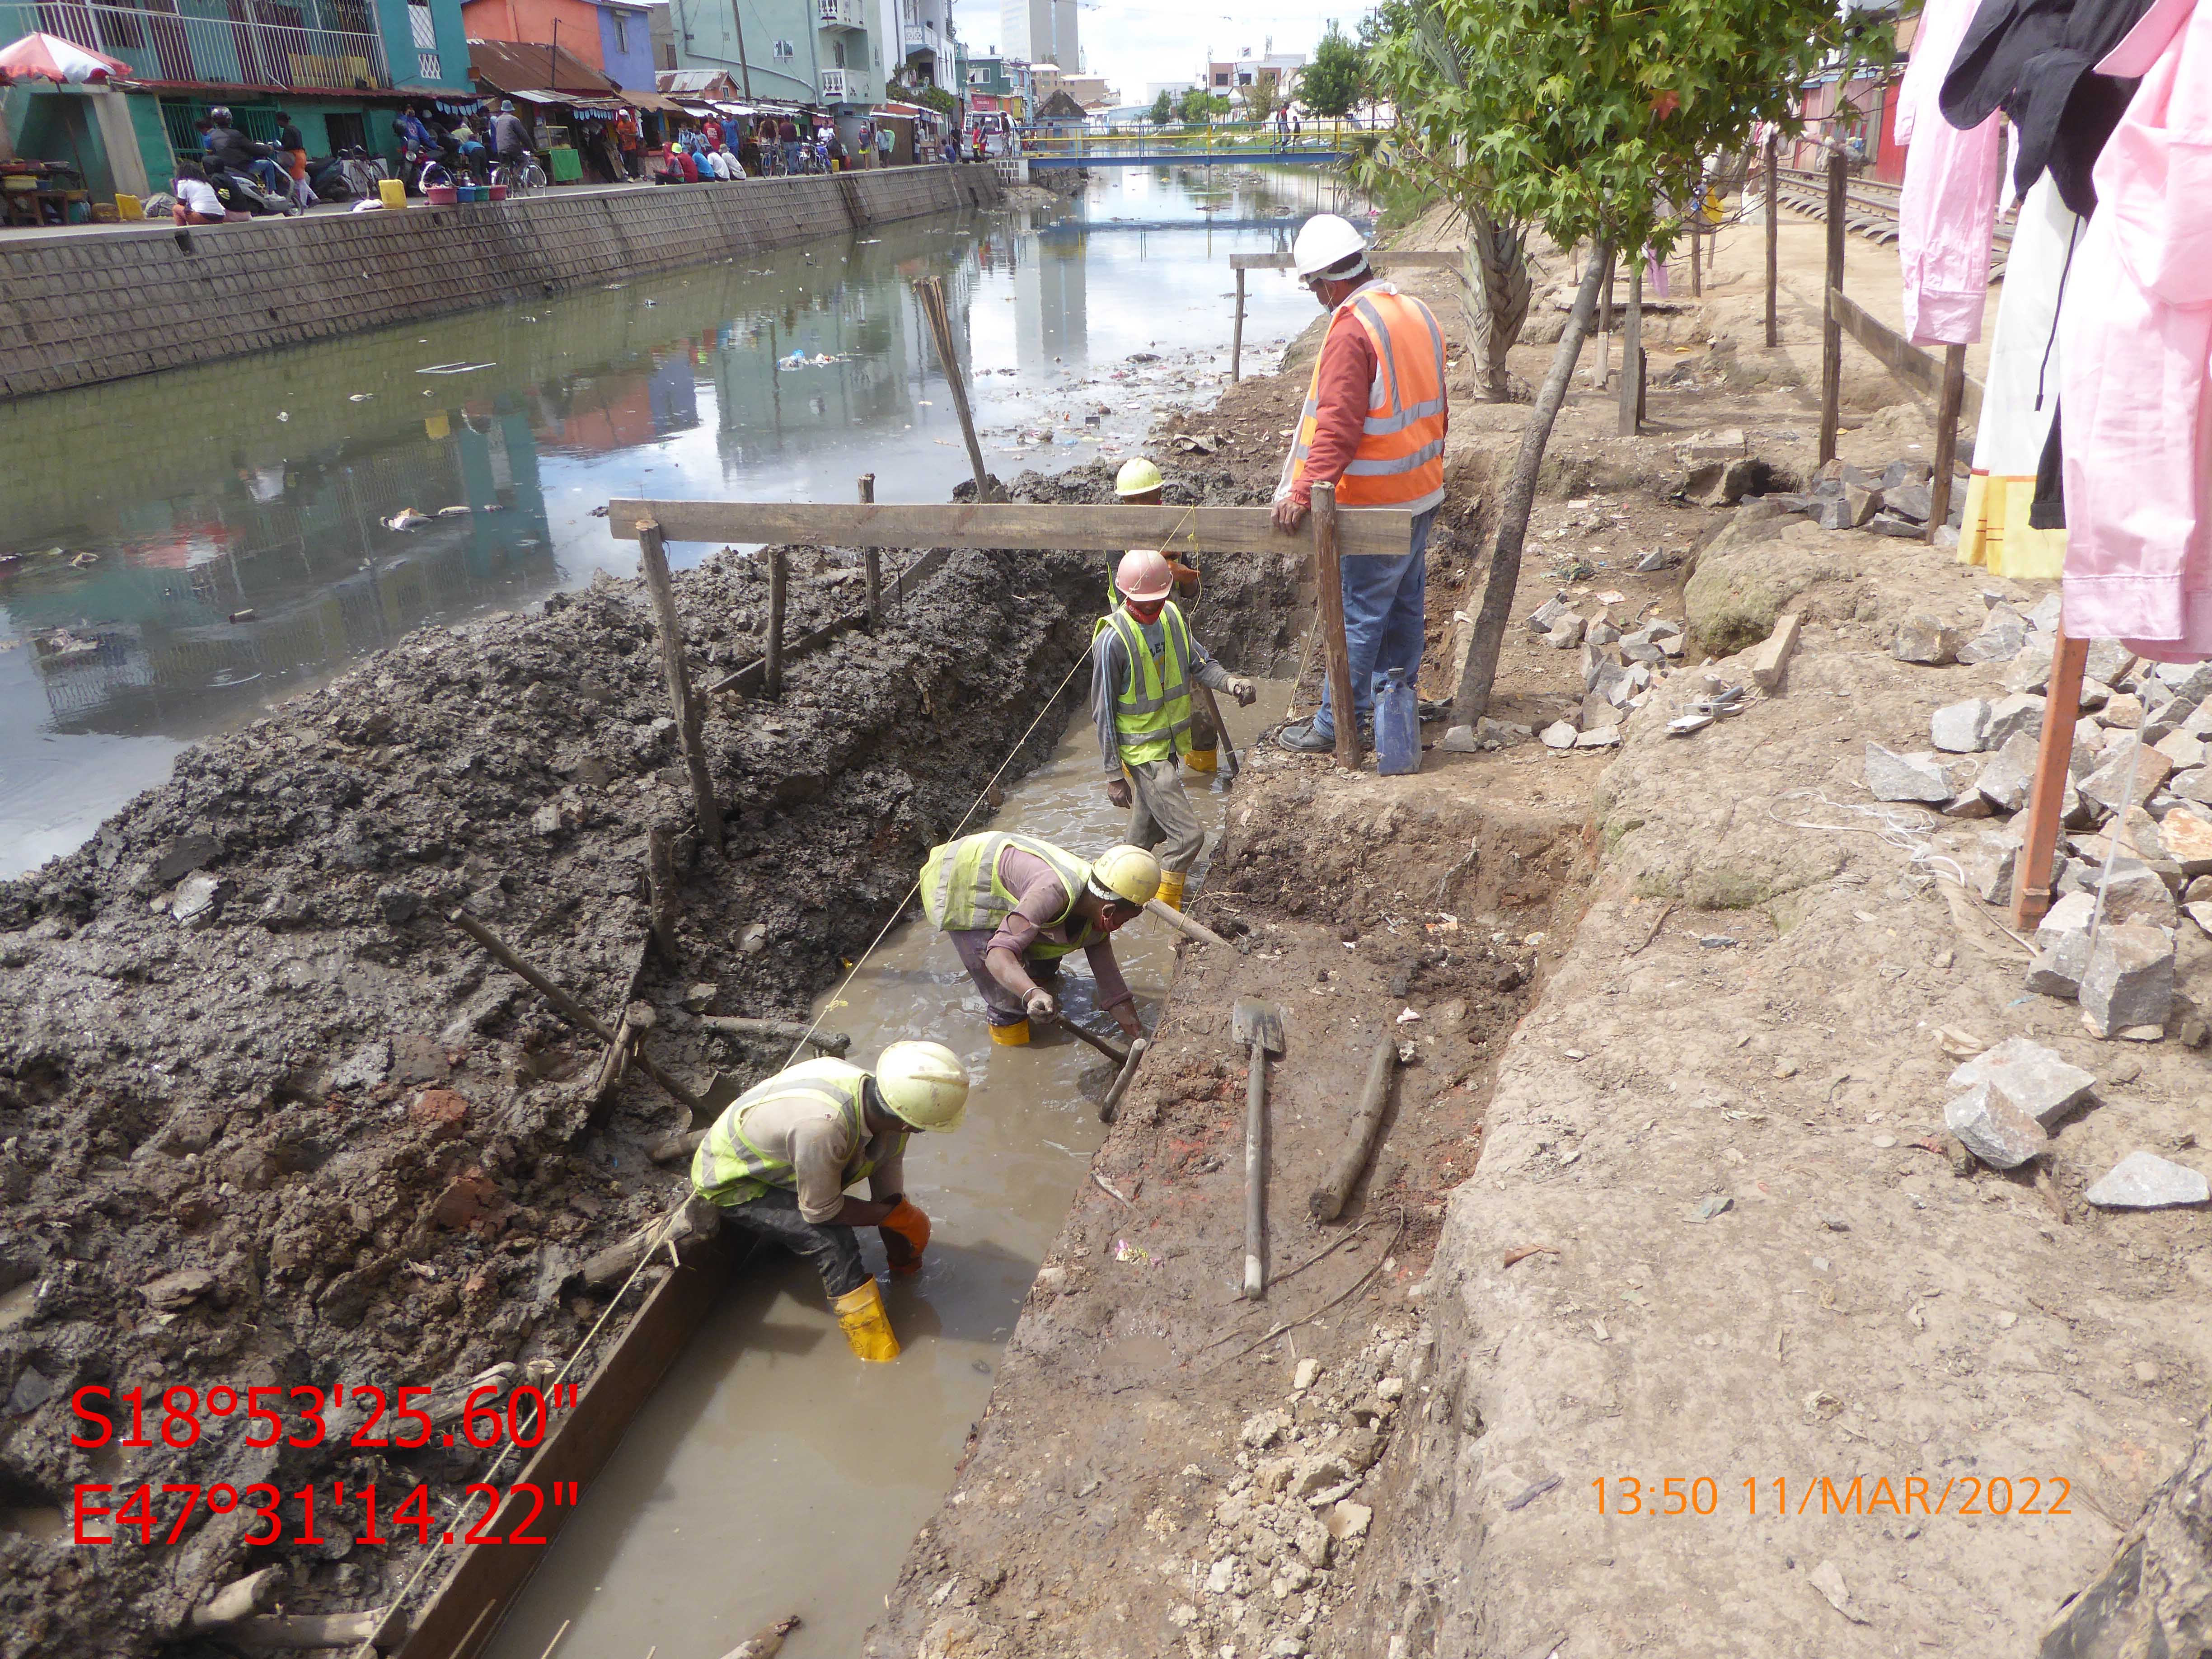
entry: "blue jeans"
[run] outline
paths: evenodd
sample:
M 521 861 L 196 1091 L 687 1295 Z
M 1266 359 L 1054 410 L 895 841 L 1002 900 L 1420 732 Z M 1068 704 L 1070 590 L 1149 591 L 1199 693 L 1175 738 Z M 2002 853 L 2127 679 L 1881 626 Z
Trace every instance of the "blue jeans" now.
M 787 174 L 795 174 L 801 171 L 801 144 L 795 141 L 785 141 L 782 145 L 785 170 Z
M 1391 668 L 1404 668 L 1408 684 L 1416 684 L 1425 644 L 1425 549 L 1437 509 L 1433 507 L 1413 518 L 1409 553 L 1398 556 L 1358 556 L 1341 561 L 1346 629 L 1357 720 L 1371 721 L 1375 695 Z M 1334 736 L 1334 726 L 1330 691 L 1325 675 L 1322 708 L 1312 719 L 1316 735 Z

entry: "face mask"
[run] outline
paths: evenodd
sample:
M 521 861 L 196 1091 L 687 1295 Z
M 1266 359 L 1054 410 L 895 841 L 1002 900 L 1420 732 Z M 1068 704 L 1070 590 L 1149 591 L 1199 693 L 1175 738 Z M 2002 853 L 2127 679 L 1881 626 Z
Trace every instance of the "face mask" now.
M 1164 608 L 1164 599 L 1142 603 L 1133 600 L 1125 600 L 1126 607 L 1132 617 L 1141 623 L 1148 624 L 1158 619 Z

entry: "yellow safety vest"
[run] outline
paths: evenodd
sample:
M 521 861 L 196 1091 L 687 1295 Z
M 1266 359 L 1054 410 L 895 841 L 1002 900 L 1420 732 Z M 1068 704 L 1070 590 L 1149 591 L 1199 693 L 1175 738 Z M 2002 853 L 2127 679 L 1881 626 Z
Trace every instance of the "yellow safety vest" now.
M 820 1058 L 798 1064 L 754 1086 L 723 1111 L 696 1150 L 691 1167 L 691 1182 L 699 1195 L 722 1206 L 743 1206 L 774 1188 L 796 1190 L 794 1167 L 746 1137 L 745 1117 L 755 1106 L 797 1097 L 822 1102 L 842 1116 L 854 1136 L 854 1151 L 844 1170 L 842 1185 L 848 1187 L 870 1174 L 876 1165 L 866 1152 L 871 1139 L 862 1109 L 867 1073 L 836 1059 Z M 892 1157 L 905 1147 L 906 1135 L 896 1135 Z
M 1089 880 L 1089 863 L 1054 845 L 1034 837 L 1007 832 L 983 832 L 933 847 L 921 871 L 920 883 L 925 914 L 934 927 L 944 931 L 998 930 L 1020 900 L 1006 884 L 998 872 L 1002 853 L 1013 847 L 1043 860 L 1052 869 L 1070 896 L 1066 910 L 1045 925 L 1056 927 L 1070 921 Z M 1107 936 L 1085 921 L 1071 943 L 1059 944 L 1040 938 L 1027 954 L 1040 958 L 1058 957 L 1097 943 Z
M 1135 766 L 1191 751 L 1192 703 L 1188 674 L 1191 650 L 1188 625 L 1177 606 L 1170 600 L 1162 607 L 1163 655 L 1156 659 L 1145 640 L 1142 626 L 1120 605 L 1094 625 L 1094 647 L 1099 635 L 1110 627 L 1121 637 L 1131 669 L 1127 687 L 1117 692 L 1115 715 L 1117 751 L 1124 765 Z

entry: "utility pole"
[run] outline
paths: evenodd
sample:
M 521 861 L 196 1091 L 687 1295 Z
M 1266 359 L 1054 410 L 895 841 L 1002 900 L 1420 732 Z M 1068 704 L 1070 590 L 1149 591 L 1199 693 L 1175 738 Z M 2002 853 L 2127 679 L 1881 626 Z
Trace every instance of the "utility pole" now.
M 742 25 L 742 0 L 732 0 L 733 22 L 735 27 L 742 91 L 747 102 L 751 103 L 753 95 L 750 80 L 750 70 Z

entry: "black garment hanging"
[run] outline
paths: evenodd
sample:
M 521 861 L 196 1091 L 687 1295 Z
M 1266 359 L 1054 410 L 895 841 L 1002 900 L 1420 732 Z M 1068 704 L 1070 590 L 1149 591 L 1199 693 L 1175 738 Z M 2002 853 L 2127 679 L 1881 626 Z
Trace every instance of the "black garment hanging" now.
M 2149 9 L 2150 0 L 1982 0 L 1942 87 L 1938 106 L 1952 126 L 1970 131 L 2002 107 L 2021 133 L 2014 188 L 2022 196 L 2047 167 L 2066 206 L 2085 218 L 2093 213 L 2096 198 L 2090 171 L 2124 111 L 2138 82 L 2098 75 L 2093 66 L 2124 39 Z

